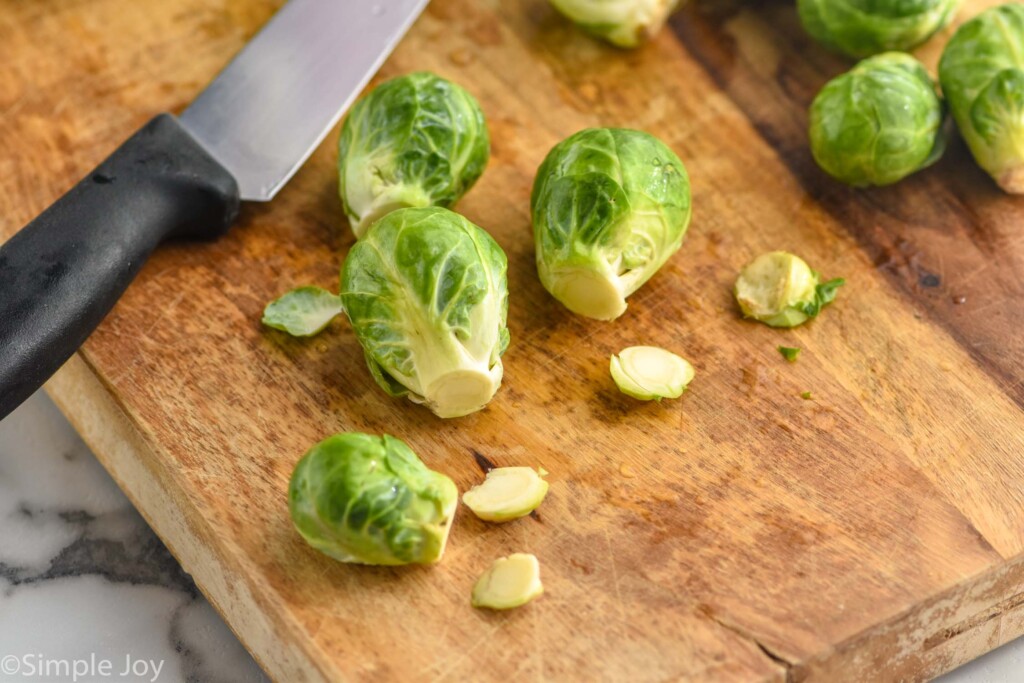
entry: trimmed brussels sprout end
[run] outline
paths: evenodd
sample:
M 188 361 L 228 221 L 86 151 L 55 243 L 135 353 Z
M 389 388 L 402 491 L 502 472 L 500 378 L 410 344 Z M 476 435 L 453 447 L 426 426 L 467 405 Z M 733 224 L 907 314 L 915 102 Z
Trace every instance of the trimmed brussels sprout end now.
M 745 266 L 737 279 L 734 292 L 737 301 L 745 317 L 753 318 L 773 327 L 795 327 L 818 315 L 822 307 L 834 301 L 836 290 L 846 282 L 838 278 L 819 284 L 819 275 L 804 261 L 791 253 L 778 251 L 763 254 Z
M 400 185 L 381 190 L 364 206 L 358 207 L 359 211 L 358 216 L 353 213 L 348 214 L 351 227 L 357 239 L 361 238 L 374 223 L 394 211 L 405 208 L 414 208 L 427 207 L 433 205 L 431 199 L 420 187 Z M 345 207 L 352 211 L 357 207 Z
M 803 308 L 805 304 L 813 301 L 818 279 L 807 263 L 795 255 L 779 251 L 761 255 L 743 268 L 735 284 L 735 297 L 745 317 L 753 318 L 775 327 L 794 327 L 806 321 L 808 317 Z
M 478 579 L 472 591 L 471 602 L 474 607 L 503 610 L 519 607 L 542 595 L 543 587 L 540 578 L 540 569 L 538 559 L 533 554 L 517 553 L 496 560 L 488 570 Z
M 462 368 L 453 370 L 438 377 L 427 387 L 423 402 L 438 416 L 444 418 L 461 417 L 480 410 L 492 399 L 500 386 L 503 368 L 500 363 L 486 371 L 480 369 Z
M 511 521 L 529 514 L 539 506 L 546 496 L 549 486 L 542 477 L 547 472 L 527 467 L 503 467 L 493 469 L 487 473 L 485 481 L 463 494 L 463 501 L 477 517 L 486 521 L 499 522 Z
M 608 321 L 616 319 L 626 311 L 627 305 L 621 281 L 618 277 L 593 270 L 582 269 L 567 269 L 545 276 L 545 283 L 553 296 L 574 313 L 599 320 Z
M 598 0 L 552 0 L 552 5 L 584 30 L 621 48 L 635 48 L 658 33 L 664 25 L 672 12 L 679 4 L 679 0 L 641 0 L 627 3 Z
M 1024 166 L 1019 166 L 1003 172 L 997 179 L 998 185 L 1006 192 L 1012 194 L 1024 194 Z
M 443 520 L 431 529 L 429 534 L 428 552 L 424 554 L 426 563 L 436 563 L 440 561 L 444 554 L 454 519 L 458 501 L 458 492 L 456 488 L 453 497 L 447 501 L 442 509 Z
M 621 392 L 639 400 L 655 400 L 659 401 L 663 398 L 677 398 L 683 394 L 695 375 L 694 369 L 690 363 L 679 356 L 661 348 L 648 346 L 630 347 L 611 357 L 610 374 Z

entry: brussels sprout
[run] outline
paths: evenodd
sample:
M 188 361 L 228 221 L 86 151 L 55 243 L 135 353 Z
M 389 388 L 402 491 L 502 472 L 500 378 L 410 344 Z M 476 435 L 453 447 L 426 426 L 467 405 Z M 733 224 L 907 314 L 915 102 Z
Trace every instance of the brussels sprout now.
M 540 596 L 544 592 L 540 577 L 540 569 L 538 559 L 532 554 L 517 553 L 496 560 L 492 565 L 478 580 L 474 586 L 471 598 L 472 606 L 502 610 L 521 606 Z
M 1024 193 L 1024 5 L 1013 3 L 989 9 L 960 27 L 946 47 L 939 64 L 940 82 L 960 131 L 978 164 L 995 179 L 1003 190 L 1016 194 Z
M 663 398 L 677 398 L 682 395 L 695 375 L 694 369 L 690 363 L 677 355 L 657 347 L 638 346 L 625 349 L 617 356 L 613 355 L 610 362 L 610 372 L 614 381 L 622 393 L 641 400 L 655 400 L 659 401 Z
M 351 432 L 332 436 L 313 447 L 298 463 L 292 475 L 289 488 L 289 506 L 292 519 L 298 531 L 311 546 L 339 561 L 375 565 L 394 565 L 437 562 L 443 555 L 458 498 L 458 491 L 451 479 L 427 468 L 404 442 L 388 435 L 380 437 Z
M 854 57 L 865 57 L 892 50 L 907 51 L 922 43 L 950 22 L 963 0 L 798 0 L 798 9 L 803 25 L 812 36 L 825 45 Z
M 819 284 L 820 277 L 805 261 L 790 253 L 778 251 L 763 254 L 745 266 L 741 271 L 735 285 L 735 296 L 744 316 L 753 318 L 773 327 L 795 327 L 818 315 L 821 309 L 835 299 L 837 288 L 845 284 L 845 280 L 838 278 Z
M 654 36 L 662 27 L 673 10 L 680 4 L 679 0 L 551 0 L 553 6 L 564 15 L 585 30 L 618 46 L 628 48 L 637 46 L 645 40 Z
M 463 501 L 473 512 L 479 518 L 487 521 L 502 522 L 513 520 L 529 514 L 542 504 L 549 487 L 548 483 L 542 478 L 547 472 L 527 467 L 502 467 L 490 470 L 486 475 L 484 483 L 476 486 L 463 494 Z
M 339 297 L 318 287 L 306 286 L 291 291 L 266 306 L 262 320 L 263 325 L 286 332 L 293 336 L 313 336 L 322 331 L 343 309 Z
M 887 53 L 863 61 L 848 72 L 830 81 L 815 98 L 810 111 L 810 139 L 813 156 L 821 168 L 840 181 L 856 186 L 891 184 L 939 160 L 945 148 L 945 136 L 942 130 L 944 107 L 932 80 L 920 63 L 911 56 L 901 53 Z
M 533 187 L 531 203 L 539 277 L 547 290 L 571 311 L 600 320 L 613 320 L 626 310 L 626 298 L 644 284 L 680 247 L 691 217 L 690 183 L 683 163 L 664 143 L 644 132 L 621 129 L 589 129 L 577 133 L 553 147 L 540 167 Z
M 489 159 L 489 135 L 484 116 L 477 101 L 461 87 L 430 73 L 414 73 L 385 82 L 353 107 L 342 129 L 338 159 L 341 199 L 357 238 L 362 236 L 373 222 L 393 210 L 405 207 L 452 206 L 480 177 Z
M 459 417 L 481 409 L 493 396 L 500 385 L 503 369 L 500 358 L 510 342 L 506 321 L 508 303 L 506 255 L 490 235 L 461 216 L 446 209 L 431 207 L 400 209 L 380 219 L 350 251 L 342 267 L 340 296 L 375 379 L 386 392 L 425 404 L 440 417 Z

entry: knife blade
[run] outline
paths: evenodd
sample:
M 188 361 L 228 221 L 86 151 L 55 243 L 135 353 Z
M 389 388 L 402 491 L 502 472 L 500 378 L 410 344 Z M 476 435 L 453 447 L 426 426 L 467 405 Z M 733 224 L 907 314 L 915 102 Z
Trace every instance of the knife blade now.
M 95 169 L 0 248 L 0 420 L 43 384 L 78 348 L 111 309 L 153 250 L 169 238 L 215 239 L 226 231 L 237 216 L 240 200 L 269 201 L 282 188 L 334 126 L 426 6 L 429 0 L 290 0 L 178 118 L 166 113 L 155 117 Z
M 237 179 L 242 200 L 267 201 L 289 180 L 348 108 L 426 5 L 428 0 L 291 0 L 179 117 L 185 129 Z

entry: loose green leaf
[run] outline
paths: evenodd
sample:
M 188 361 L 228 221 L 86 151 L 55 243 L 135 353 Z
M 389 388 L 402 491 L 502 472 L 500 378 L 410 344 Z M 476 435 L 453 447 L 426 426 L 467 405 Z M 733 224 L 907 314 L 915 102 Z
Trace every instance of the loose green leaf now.
M 811 400 L 813 397 L 812 392 L 808 391 L 805 391 L 800 394 L 801 398 L 805 400 Z
M 778 346 L 778 350 L 785 359 L 791 363 L 796 362 L 801 349 L 792 347 Z
M 262 322 L 266 326 L 286 332 L 293 336 L 306 337 L 315 335 L 325 329 L 332 319 L 344 310 L 339 297 L 321 288 L 313 286 L 306 286 L 290 291 L 268 304 L 264 311 Z
M 817 317 L 823 307 L 831 303 L 835 300 L 838 288 L 846 283 L 844 278 L 835 278 L 824 283 L 817 285 L 815 289 L 815 295 L 813 301 L 805 305 L 804 311 L 809 318 Z

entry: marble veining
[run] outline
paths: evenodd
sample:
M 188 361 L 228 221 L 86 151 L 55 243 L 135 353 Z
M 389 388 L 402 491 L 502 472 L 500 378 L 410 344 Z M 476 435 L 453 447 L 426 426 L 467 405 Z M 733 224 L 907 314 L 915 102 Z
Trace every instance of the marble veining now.
M 259 682 L 268 680 L 157 537 L 145 523 L 51 402 L 41 392 L 0 423 L 0 682 L 73 680 L 78 667 L 78 681 L 142 681 L 214 683 Z

